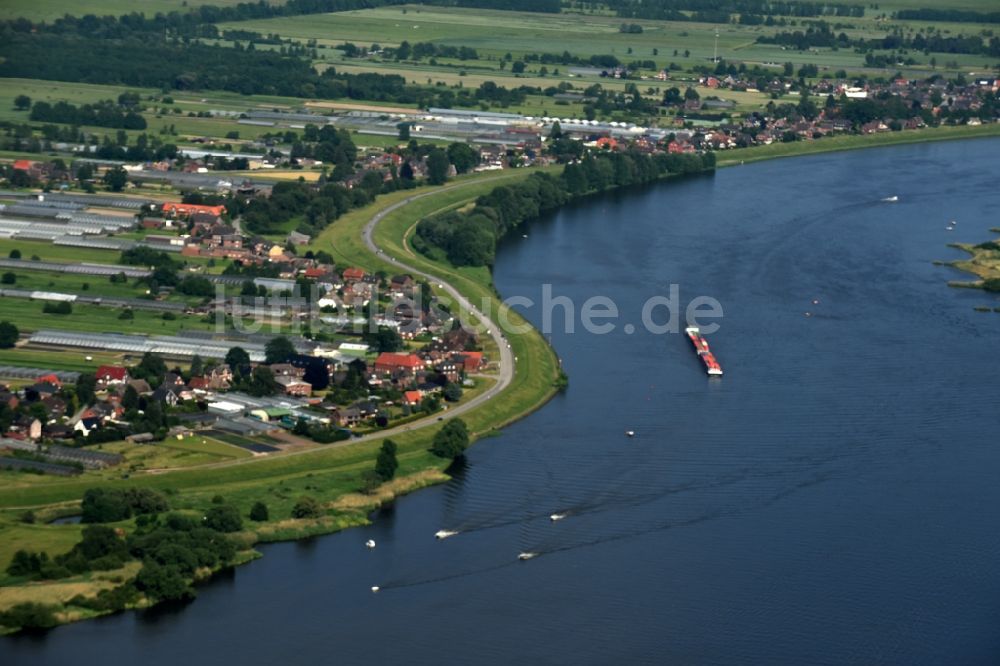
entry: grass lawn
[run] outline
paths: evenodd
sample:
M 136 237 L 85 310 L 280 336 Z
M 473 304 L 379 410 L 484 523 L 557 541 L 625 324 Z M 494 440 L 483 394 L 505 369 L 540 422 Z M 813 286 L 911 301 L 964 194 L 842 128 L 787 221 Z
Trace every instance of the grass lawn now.
M 179 468 L 251 457 L 251 452 L 215 438 L 197 435 L 179 440 L 175 438 L 152 444 L 138 445 L 122 442 L 100 445 L 97 449 L 107 452 L 122 453 L 125 457 L 125 464 L 120 468 L 132 471 L 157 470 Z
M 4 273 L 11 272 L 17 276 L 16 284 L 0 286 L 17 289 L 79 294 L 89 296 L 139 298 L 145 295 L 148 287 L 136 283 L 133 278 L 132 283 L 112 283 L 107 277 L 97 276 L 85 276 L 54 272 L 40 271 L 18 271 L 14 269 L 0 269 Z
M 35 349 L 23 347 L 8 349 L 0 349 L 0 365 L 4 365 L 62 371 L 92 372 L 104 364 L 113 365 L 122 363 L 124 356 L 120 353 L 78 350 Z M 91 357 L 91 361 L 86 360 L 87 355 Z
M 50 242 L 20 239 L 2 238 L 0 242 L 0 256 L 7 258 L 12 250 L 16 249 L 20 251 L 23 259 L 30 259 L 37 256 L 40 260 L 62 263 L 85 263 L 118 264 L 120 259 L 120 252 L 116 250 L 82 248 L 60 245 L 55 245 Z
M 50 525 L 40 524 L 28 524 L 20 522 L 16 513 L 11 512 L 4 516 L 0 524 L 0 582 L 7 577 L 6 568 L 15 553 L 22 549 L 47 552 L 50 557 L 67 552 L 79 541 L 82 526 L 78 524 Z
M 110 589 L 119 585 L 124 581 L 135 576 L 141 567 L 141 562 L 134 561 L 117 570 L 93 572 L 60 580 L 40 582 L 17 586 L 0 587 L 0 611 L 4 611 L 19 603 L 30 602 L 42 603 L 48 605 L 63 605 L 78 595 L 90 597 L 105 589 Z M 84 613 L 70 612 L 70 616 L 84 617 Z
M 173 335 L 182 330 L 215 330 L 215 321 L 206 322 L 199 316 L 178 315 L 175 320 L 163 320 L 158 313 L 138 310 L 134 311 L 134 318 L 130 320 L 119 319 L 122 310 L 103 306 L 74 304 L 72 314 L 58 315 L 42 313 L 43 302 L 19 298 L 0 298 L 0 320 L 15 322 L 22 332 L 43 329 L 59 329 L 99 333 L 107 332 L 129 334 Z

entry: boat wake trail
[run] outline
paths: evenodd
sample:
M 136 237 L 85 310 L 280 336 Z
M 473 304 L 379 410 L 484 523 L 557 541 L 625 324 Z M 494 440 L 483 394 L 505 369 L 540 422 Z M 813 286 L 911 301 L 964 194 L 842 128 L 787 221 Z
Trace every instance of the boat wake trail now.
M 457 534 L 479 532 L 518 525 L 524 525 L 547 518 L 549 522 L 588 517 L 610 512 L 635 509 L 671 496 L 695 492 L 716 490 L 743 483 L 778 478 L 802 472 L 802 467 L 787 468 L 788 463 L 797 463 L 812 468 L 834 462 L 842 458 L 843 454 L 832 454 L 825 456 L 796 456 L 785 459 L 780 467 L 755 470 L 745 467 L 707 479 L 695 480 L 649 488 L 642 492 L 627 492 L 635 487 L 636 480 L 625 479 L 586 501 L 560 505 L 555 508 L 550 507 L 524 511 L 518 515 L 507 514 L 504 518 L 462 522 L 442 530 L 449 537 Z
M 400 579 L 389 581 L 378 586 L 379 591 L 410 588 L 453 580 L 494 571 L 502 569 L 519 564 L 519 560 L 515 559 L 505 562 L 479 568 L 432 577 L 411 579 Z
M 737 506 L 716 508 L 689 518 L 668 520 L 649 526 L 645 526 L 614 534 L 605 534 L 570 542 L 555 544 L 551 541 L 539 543 L 526 549 L 537 557 L 591 547 L 618 541 L 635 538 L 662 531 L 690 527 L 718 519 L 736 517 L 766 508 L 802 490 L 824 483 L 837 475 L 832 471 L 820 471 L 789 486 L 755 501 L 743 501 Z

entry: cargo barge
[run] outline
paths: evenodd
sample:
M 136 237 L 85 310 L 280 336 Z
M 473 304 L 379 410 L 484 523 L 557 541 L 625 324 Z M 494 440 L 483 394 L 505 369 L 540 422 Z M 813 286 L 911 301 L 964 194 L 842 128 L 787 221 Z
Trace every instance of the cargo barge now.
M 723 370 L 712 352 L 706 339 L 702 336 L 698 327 L 687 327 L 685 331 L 695 348 L 696 352 L 706 368 L 707 374 L 713 376 L 722 376 Z

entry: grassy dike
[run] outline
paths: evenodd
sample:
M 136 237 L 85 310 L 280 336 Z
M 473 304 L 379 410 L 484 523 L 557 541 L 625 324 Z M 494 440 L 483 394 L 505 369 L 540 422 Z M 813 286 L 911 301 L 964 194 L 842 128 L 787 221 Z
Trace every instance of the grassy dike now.
M 771 144 L 727 151 L 718 154 L 717 167 L 725 167 L 765 160 L 831 152 L 948 140 L 985 138 L 1000 135 L 1000 123 L 978 126 L 950 126 L 867 135 L 846 135 L 827 137 L 818 140 Z

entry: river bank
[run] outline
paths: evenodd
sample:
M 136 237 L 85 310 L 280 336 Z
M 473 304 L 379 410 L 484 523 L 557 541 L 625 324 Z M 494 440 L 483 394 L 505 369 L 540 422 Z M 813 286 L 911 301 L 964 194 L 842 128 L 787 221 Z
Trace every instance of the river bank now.
M 221 493 L 233 497 L 239 507 L 247 506 L 256 493 L 287 480 L 291 491 L 305 490 L 306 486 L 328 486 L 329 496 L 343 497 L 350 493 L 352 485 L 374 457 L 375 443 L 359 445 L 359 455 L 302 456 L 314 465 L 287 464 L 275 465 L 270 476 L 265 473 L 235 474 L 217 470 L 211 475 L 187 477 L 163 474 L 162 487 L 181 488 L 186 495 L 185 502 L 193 506 L 206 501 L 212 494 Z M 552 382 L 560 364 L 542 336 L 533 329 L 527 336 L 510 336 L 512 347 L 517 341 L 516 354 L 521 360 L 509 390 L 499 408 L 480 410 L 478 414 L 469 414 L 470 425 L 479 434 L 487 434 L 539 407 L 557 391 Z M 433 193 L 448 199 L 427 198 L 411 204 L 420 208 L 401 207 L 388 214 L 373 231 L 378 244 L 383 247 L 381 236 L 412 220 L 419 210 L 430 212 L 476 198 L 471 189 L 460 192 L 458 187 L 452 190 Z M 426 270 L 453 284 L 471 298 L 484 297 L 499 300 L 488 271 L 457 270 L 438 265 L 419 265 L 421 270 Z M 441 462 L 420 454 L 430 433 L 414 433 L 405 439 L 404 468 L 407 477 L 441 466 Z M 274 539 L 295 539 L 366 524 L 367 518 L 363 516 L 340 524 L 318 524 L 307 527 L 291 525 L 270 535 Z M 393 267 L 370 252 L 367 258 L 363 255 L 354 255 L 360 265 L 362 260 Z M 399 494 L 448 479 L 443 474 L 425 484 L 402 488 Z M 395 254 L 406 246 L 405 233 L 391 250 Z M 326 474 L 312 471 L 325 464 L 332 464 Z M 476 181 L 477 189 L 490 188 L 495 184 Z M 521 392 L 513 393 L 514 386 L 521 386 Z
M 773 159 L 890 146 L 965 139 L 973 139 L 1000 136 L 1000 122 L 977 126 L 947 126 L 864 135 L 849 135 L 826 137 L 816 140 L 781 143 L 731 150 L 721 153 L 716 166 L 720 168 Z

